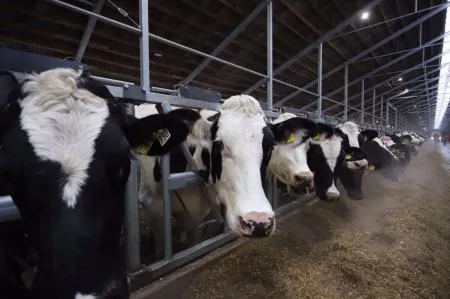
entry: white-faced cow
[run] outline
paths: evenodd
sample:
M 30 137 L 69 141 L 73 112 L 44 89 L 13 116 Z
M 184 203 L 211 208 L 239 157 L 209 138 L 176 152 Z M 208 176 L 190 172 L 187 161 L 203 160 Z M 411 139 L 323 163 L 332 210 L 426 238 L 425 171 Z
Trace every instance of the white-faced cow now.
M 264 192 L 263 185 L 266 170 L 274 140 L 273 134 L 265 120 L 264 114 L 257 100 L 247 95 L 237 95 L 229 98 L 224 101 L 219 111 L 200 110 L 201 118 L 195 123 L 191 132 L 187 139 L 187 144 L 206 183 L 209 190 L 218 203 L 224 205 L 226 223 L 236 235 L 249 237 L 266 237 L 271 235 L 275 228 L 275 214 Z M 140 158 L 141 172 L 141 201 L 150 209 L 152 217 L 160 217 L 162 213 L 162 196 L 160 187 L 161 173 L 159 160 L 152 158 Z M 192 188 L 178 190 L 179 198 L 185 198 L 188 208 L 201 209 L 196 213 L 199 218 L 203 217 L 208 211 L 207 203 L 199 198 L 199 194 L 192 196 Z M 188 169 L 186 160 L 180 151 L 174 151 L 171 155 L 171 172 L 182 172 Z M 139 108 L 141 116 L 156 113 L 150 105 L 144 104 L 148 106 Z M 157 242 L 161 240 L 163 234 L 152 228 Z M 159 225 L 152 218 L 153 225 Z M 196 200 L 195 204 L 190 200 Z
M 362 181 L 365 172 L 368 167 L 368 162 L 366 158 L 366 154 L 361 150 L 358 138 L 360 132 L 359 127 L 357 124 L 351 121 L 347 121 L 347 122 L 337 125 L 337 128 L 345 135 L 343 140 L 344 144 L 345 157 L 344 158 L 343 167 L 338 168 L 338 177 L 344 188 L 347 192 L 347 194 L 350 198 L 360 200 L 364 198 L 364 195 L 362 189 Z
M 314 121 L 299 117 L 291 113 L 283 113 L 278 118 L 271 122 L 270 126 L 274 135 L 276 144 L 274 145 L 269 163 L 269 168 L 272 174 L 281 182 L 287 186 L 288 195 L 302 195 L 314 189 L 314 175 L 308 166 L 307 159 L 307 153 L 310 147 L 312 137 L 318 133 L 318 128 Z
M 36 273 L 31 292 L 33 298 L 63 299 L 96 298 L 128 298 L 128 288 L 123 250 L 121 246 L 121 236 L 126 182 L 129 174 L 131 148 L 152 142 L 148 155 L 162 155 L 185 140 L 190 130 L 188 124 L 199 120 L 199 114 L 191 110 L 182 109 L 166 114 L 153 115 L 140 119 L 126 114 L 122 105 L 112 97 L 106 87 L 94 81 L 86 74 L 70 69 L 59 68 L 29 75 L 21 86 L 7 71 L 1 74 L 9 82 L 8 91 L 1 94 L 7 97 L 0 109 L 0 184 L 5 194 L 10 194 L 19 210 L 28 232 L 39 256 Z M 7 298 L 16 298 L 14 294 L 1 294 Z M 255 138 L 262 139 L 262 133 Z

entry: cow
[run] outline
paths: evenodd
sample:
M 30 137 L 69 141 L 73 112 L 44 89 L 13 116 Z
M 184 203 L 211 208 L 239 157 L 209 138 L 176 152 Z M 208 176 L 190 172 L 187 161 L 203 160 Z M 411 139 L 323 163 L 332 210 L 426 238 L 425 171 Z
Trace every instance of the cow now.
M 311 146 L 307 153 L 307 162 L 309 167 L 314 174 L 315 195 L 321 200 L 332 202 L 338 201 L 340 197 L 340 193 L 337 187 L 338 174 L 344 166 L 344 160 L 348 143 L 344 141 L 346 139 L 346 135 L 339 129 L 323 123 L 317 122 L 318 134 L 311 142 Z
M 311 144 L 311 138 L 318 134 L 318 127 L 314 121 L 304 118 L 299 117 L 289 112 L 284 112 L 269 124 L 275 138 L 275 143 L 268 166 L 270 171 L 279 181 L 287 186 L 287 193 L 294 196 L 303 195 L 314 190 L 314 175 L 308 166 L 307 159 L 307 153 Z
M 368 162 L 366 158 L 366 154 L 361 150 L 358 138 L 360 132 L 359 127 L 357 124 L 351 121 L 336 125 L 337 127 L 344 135 L 344 148 L 346 155 L 343 163 L 345 167 L 340 167 L 337 174 L 340 182 L 341 182 L 349 197 L 356 200 L 360 200 L 364 198 L 362 187 L 362 180 L 368 167 Z
M 372 171 L 376 170 L 380 172 L 382 176 L 389 180 L 395 181 L 396 182 L 400 180 L 399 171 L 397 167 L 399 163 L 399 159 L 391 150 L 386 147 L 378 136 L 378 132 L 374 130 L 362 130 L 359 136 L 359 140 L 361 145 L 361 149 L 367 154 L 367 158 L 369 165 L 369 170 Z
M 407 145 L 404 144 L 400 142 L 397 143 L 393 141 L 393 137 L 395 139 L 395 137 L 386 135 L 381 137 L 380 138 L 380 139 L 385 146 L 399 159 L 399 166 L 404 167 L 410 164 L 411 156 L 410 150 Z
M 114 98 L 106 87 L 92 79 L 87 72 L 64 68 L 56 68 L 37 73 L 27 74 L 21 85 L 10 72 L 2 72 L 0 77 L 9 83 L 3 87 L 0 114 L 0 186 L 4 187 L 3 192 L 10 195 L 19 210 L 28 234 L 39 256 L 34 280 L 31 289 L 31 298 L 67 299 L 96 298 L 130 298 L 121 239 L 126 184 L 130 169 L 130 154 L 132 149 L 145 146 L 147 155 L 153 156 L 165 154 L 186 140 L 193 124 L 201 118 L 197 112 L 187 109 L 181 109 L 165 114 L 152 115 L 139 119 L 125 113 L 125 107 Z M 14 299 L 15 294 L 1 294 Z
M 405 145 L 408 149 L 410 154 L 410 156 L 417 156 L 418 154 L 418 152 L 415 144 L 413 144 L 413 137 L 409 134 L 404 135 L 398 134 L 393 134 L 391 135 L 386 135 L 393 139 L 391 140 L 397 144 L 401 144 Z
M 192 130 L 187 139 L 186 144 L 190 150 L 200 174 L 203 178 L 209 192 L 215 200 L 216 204 L 222 205 L 225 211 L 225 220 L 227 225 L 236 236 L 253 237 L 268 237 L 274 232 L 276 224 L 275 219 L 275 214 L 263 188 L 266 172 L 274 142 L 274 136 L 271 129 L 265 119 L 264 113 L 258 101 L 253 97 L 246 95 L 234 95 L 225 100 L 218 111 L 206 110 L 199 110 L 201 117 L 194 125 Z M 150 211 L 155 242 L 160 244 L 163 237 L 160 227 L 162 212 L 161 173 L 159 160 L 151 157 L 139 158 L 141 175 L 140 200 Z M 200 197 L 194 187 L 177 190 L 178 196 L 185 200 L 188 211 L 194 209 L 198 221 L 208 214 L 208 206 Z M 181 172 L 191 169 L 181 151 L 171 153 L 171 172 Z M 154 107 L 146 103 L 137 109 L 140 117 L 155 113 Z

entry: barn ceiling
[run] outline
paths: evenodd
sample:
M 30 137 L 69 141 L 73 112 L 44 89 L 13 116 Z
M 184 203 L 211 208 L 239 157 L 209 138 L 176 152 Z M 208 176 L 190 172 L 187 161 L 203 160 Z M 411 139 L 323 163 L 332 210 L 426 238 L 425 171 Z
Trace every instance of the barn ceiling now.
M 392 103 L 403 110 L 427 119 L 429 115 L 434 119 L 435 99 L 433 93 L 438 82 L 440 58 L 431 59 L 442 52 L 442 41 L 440 37 L 444 32 L 445 8 L 422 23 L 422 34 L 418 25 L 349 65 L 349 83 L 358 79 L 378 68 L 385 67 L 381 71 L 367 77 L 364 83 L 366 90 L 378 84 L 376 94 L 385 93 L 389 98 L 388 90 L 402 83 L 396 92 L 409 88 L 408 97 L 393 99 Z M 76 54 L 89 17 L 45 1 L 33 0 L 0 1 L 0 41 L 4 46 L 72 60 Z M 150 32 L 206 53 L 211 53 L 263 0 L 150 0 Z M 275 69 L 287 61 L 370 2 L 361 0 L 273 0 L 273 61 Z M 445 0 L 419 0 L 415 11 L 415 0 L 385 0 L 369 11 L 370 17 L 366 20 L 356 19 L 338 35 L 323 43 L 323 74 L 342 65 L 368 48 L 428 14 Z M 98 21 L 82 60 L 95 75 L 139 83 L 139 39 L 137 35 Z M 217 57 L 262 73 L 266 73 L 266 12 L 264 8 L 261 12 Z M 151 86 L 170 88 L 186 79 L 204 59 L 200 56 L 151 40 Z M 211 62 L 193 80 L 190 84 L 219 91 L 224 97 L 245 91 L 262 78 L 217 62 Z M 317 92 L 318 52 L 314 49 L 281 72 L 276 78 L 299 87 L 309 86 L 308 91 Z M 133 26 L 139 22 L 137 0 L 106 0 L 101 11 L 102 15 Z M 344 68 L 323 79 L 323 94 L 338 102 L 343 102 Z M 299 92 L 282 105 L 303 107 L 316 100 L 317 96 Z M 275 104 L 297 90 L 275 82 L 273 94 Z M 427 82 L 430 99 L 430 110 L 425 90 L 424 68 L 420 67 L 402 76 L 401 83 L 395 75 L 418 64 L 427 60 Z M 360 100 L 361 82 L 349 86 L 349 105 L 359 106 Z M 323 107 L 326 114 L 332 115 L 341 112 L 343 107 L 324 100 Z M 93 9 L 97 0 L 64 0 L 70 3 L 89 10 Z M 250 94 L 261 100 L 266 99 L 266 87 L 262 85 Z M 434 40 L 432 44 L 411 54 L 408 50 Z M 410 53 L 408 57 L 397 62 L 391 62 L 406 53 Z M 309 105 L 308 110 L 314 110 L 316 105 Z M 403 83 L 415 78 L 414 83 Z M 367 93 L 366 98 L 372 98 L 372 93 Z M 392 80 L 381 83 L 394 76 Z

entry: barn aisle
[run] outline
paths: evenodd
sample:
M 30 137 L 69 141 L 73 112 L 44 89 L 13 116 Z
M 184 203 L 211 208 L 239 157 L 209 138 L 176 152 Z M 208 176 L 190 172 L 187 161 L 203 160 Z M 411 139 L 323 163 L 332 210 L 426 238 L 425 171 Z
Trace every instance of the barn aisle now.
M 400 185 L 392 184 L 374 175 L 367 179 L 365 189 L 366 199 L 358 202 L 346 199 L 336 204 L 319 203 L 313 206 L 307 207 L 279 225 L 276 236 L 270 239 L 248 242 L 224 257 L 208 265 L 192 276 L 182 288 L 186 287 L 181 298 L 187 299 L 200 298 L 369 298 L 448 298 L 450 290 L 450 151 L 448 147 L 443 149 L 445 157 L 434 143 L 428 142 L 420 150 L 419 156 L 414 159 Z

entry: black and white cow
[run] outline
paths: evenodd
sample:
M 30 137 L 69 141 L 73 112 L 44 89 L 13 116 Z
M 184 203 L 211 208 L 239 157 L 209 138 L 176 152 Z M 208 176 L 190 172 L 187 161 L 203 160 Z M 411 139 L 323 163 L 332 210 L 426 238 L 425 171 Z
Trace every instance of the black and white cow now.
M 344 150 L 346 154 L 343 163 L 344 167 L 338 168 L 338 175 L 339 179 L 350 198 L 359 200 L 365 198 L 362 189 L 362 180 L 368 167 L 368 162 L 366 158 L 366 154 L 361 150 L 358 137 L 360 132 L 359 127 L 357 124 L 351 121 L 345 122 L 336 126 L 344 135 Z
M 380 139 L 385 146 L 399 159 L 399 165 L 402 167 L 406 167 L 410 162 L 411 158 L 411 154 L 410 150 L 408 146 L 400 142 L 399 138 L 397 136 L 393 135 L 394 136 L 385 135 L 380 138 Z M 393 138 L 394 139 L 395 139 L 399 142 L 394 142 Z
M 129 172 L 131 148 L 146 144 L 148 148 L 147 155 L 160 155 L 166 153 L 185 140 L 190 130 L 189 124 L 199 120 L 199 114 L 191 110 L 182 109 L 166 114 L 152 115 L 141 119 L 125 114 L 123 106 L 112 97 L 106 87 L 94 81 L 86 74 L 70 69 L 58 68 L 27 76 L 22 86 L 6 71 L 0 75 L 9 82 L 7 92 L 3 89 L 1 95 L 8 97 L 0 107 L 0 184 L 5 194 L 10 194 L 19 210 L 26 228 L 39 256 L 36 273 L 31 292 L 31 298 L 65 299 L 129 298 L 124 256 L 121 244 L 125 187 Z M 15 298 L 14 294 L 2 294 L 4 298 Z
M 187 144 L 212 196 L 216 199 L 216 203 L 224 206 L 226 223 L 236 235 L 250 237 L 266 237 L 271 235 L 275 229 L 275 214 L 263 188 L 266 171 L 274 141 L 274 137 L 259 103 L 256 99 L 247 95 L 237 95 L 229 98 L 224 101 L 219 111 L 204 110 L 200 111 L 201 118 L 196 122 L 187 140 Z M 163 238 L 162 232 L 158 227 L 162 222 L 156 219 L 162 217 L 162 201 L 160 164 L 156 158 L 139 157 L 141 168 L 141 184 L 140 199 L 151 212 L 152 229 L 157 243 Z M 179 196 L 185 200 L 188 210 L 193 210 L 200 221 L 209 211 L 207 203 L 200 197 L 200 193 L 190 188 L 177 189 Z M 171 172 L 180 172 L 188 170 L 187 162 L 181 152 L 172 152 L 171 157 Z M 156 113 L 155 107 L 149 104 L 144 104 L 137 108 L 139 117 Z
M 355 166 L 358 163 L 352 163 L 366 158 L 363 152 L 350 147 L 347 135 L 342 132 L 339 128 L 335 128 L 329 125 L 321 123 L 317 123 L 318 127 L 318 136 L 311 141 L 311 146 L 307 154 L 307 158 L 308 166 L 314 174 L 314 179 L 316 194 L 319 199 L 329 201 L 337 201 L 340 197 L 340 193 L 337 187 L 337 182 L 338 178 L 345 182 L 344 186 L 349 190 L 354 189 L 354 184 L 352 180 L 345 181 L 345 177 L 349 174 L 344 169 Z M 344 161 L 347 157 L 349 161 Z M 347 162 L 351 163 L 347 166 Z
M 401 133 L 397 133 L 397 134 L 386 135 L 393 139 L 391 140 L 397 144 L 401 144 L 406 146 L 407 147 L 410 154 L 410 156 L 417 156 L 418 154 L 417 148 L 418 144 L 418 140 L 416 140 L 416 144 L 413 143 L 413 138 L 410 134 L 402 135 Z
M 270 126 L 275 137 L 276 144 L 274 145 L 269 163 L 269 168 L 272 174 L 281 182 L 287 186 L 288 195 L 302 195 L 314 189 L 314 175 L 308 166 L 307 159 L 307 154 L 311 145 L 311 138 L 318 133 L 318 128 L 315 122 L 311 120 L 299 117 L 291 113 L 283 113 L 271 122 Z
M 397 166 L 399 166 L 399 160 L 397 156 L 384 144 L 378 136 L 378 132 L 374 130 L 365 130 L 360 133 L 359 140 L 361 145 L 361 149 L 366 153 L 369 165 L 368 169 L 372 171 L 377 170 L 387 179 L 395 181 L 399 181 L 399 170 Z

